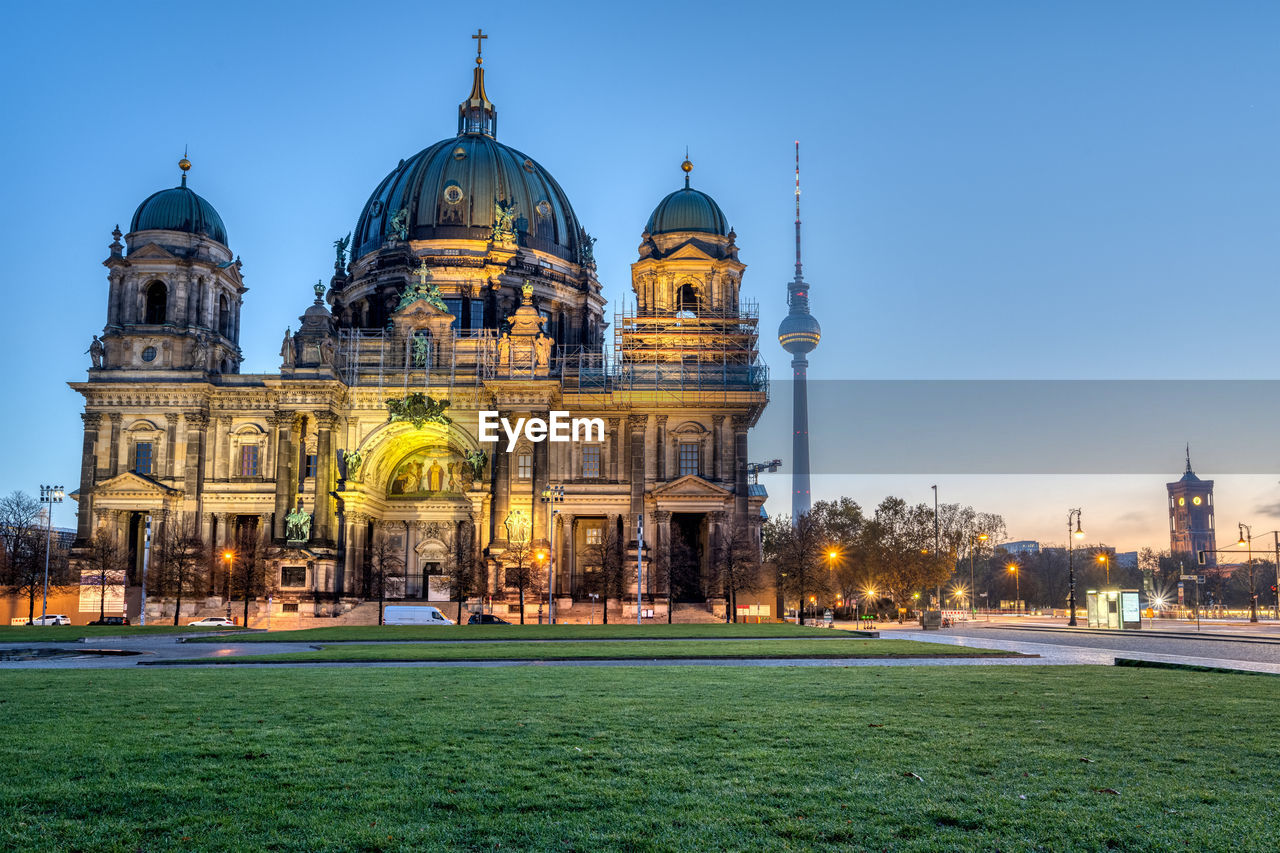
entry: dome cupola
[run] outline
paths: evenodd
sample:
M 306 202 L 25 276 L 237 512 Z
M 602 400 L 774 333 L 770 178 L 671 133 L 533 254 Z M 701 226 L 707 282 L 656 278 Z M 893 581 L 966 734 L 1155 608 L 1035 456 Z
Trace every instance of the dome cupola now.
M 727 220 L 719 206 L 712 197 L 703 192 L 691 188 L 689 175 L 693 164 L 686 158 L 680 166 L 685 173 L 685 186 L 667 196 L 658 204 L 649 218 L 644 230 L 651 235 L 681 232 L 698 232 L 726 236 L 729 231 Z
M 227 232 L 221 217 L 208 201 L 187 187 L 187 172 L 192 164 L 184 157 L 179 164 L 182 171 L 180 186 L 159 191 L 146 198 L 137 208 L 131 221 L 130 233 L 151 230 L 163 230 L 181 232 L 205 237 L 224 246 L 228 245 Z

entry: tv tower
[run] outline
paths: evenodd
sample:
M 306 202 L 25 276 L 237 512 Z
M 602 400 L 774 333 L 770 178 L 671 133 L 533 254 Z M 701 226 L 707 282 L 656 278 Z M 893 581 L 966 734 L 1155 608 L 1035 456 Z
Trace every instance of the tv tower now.
M 788 285 L 788 298 L 789 312 L 779 326 L 778 339 L 783 349 L 792 354 L 793 388 L 792 515 L 793 522 L 811 509 L 807 388 L 807 355 L 817 347 L 821 335 L 819 322 L 809 313 L 808 285 L 803 280 L 801 253 L 800 185 L 799 172 L 799 140 L 795 144 L 795 193 L 796 211 L 795 228 L 796 250 L 795 277 Z

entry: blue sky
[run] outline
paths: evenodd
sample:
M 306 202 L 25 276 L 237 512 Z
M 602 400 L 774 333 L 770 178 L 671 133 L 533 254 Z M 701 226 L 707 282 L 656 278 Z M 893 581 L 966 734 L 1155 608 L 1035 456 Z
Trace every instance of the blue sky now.
M 810 374 L 823 379 L 1262 379 L 1274 375 L 1280 212 L 1280 61 L 1274 48 L 1280 10 L 1274 3 L 1080 2 L 649 4 L 196 3 L 21 5 L 6 12 L 12 40 L 0 58 L 3 178 L 0 230 L 7 240 L 7 319 L 0 349 L 11 412 L 0 428 L 8 458 L 0 470 L 0 491 L 35 490 L 43 480 L 77 484 L 81 402 L 64 382 L 84 377 L 89 337 L 104 324 L 108 233 L 148 194 L 177 182 L 176 159 L 190 145 L 191 185 L 220 210 L 250 288 L 242 317 L 246 372 L 275 369 L 280 336 L 310 301 L 310 285 L 331 272 L 333 239 L 350 231 L 368 194 L 398 160 L 454 132 L 457 102 L 468 92 L 474 30 L 485 29 L 489 95 L 499 107 L 499 138 L 542 162 L 561 183 L 596 243 L 600 275 L 614 304 L 624 299 L 641 229 L 655 202 L 681 182 L 678 164 L 689 146 L 695 185 L 717 198 L 739 235 L 747 293 L 761 301 L 765 359 L 783 376 L 787 359 L 773 340 L 792 263 L 792 141 L 802 139 L 806 276 L 824 335 Z M 1181 471 L 1181 444 L 1168 448 L 1168 474 L 1089 481 L 950 476 L 944 496 L 1005 514 L 1018 538 L 1053 538 L 1067 506 L 1093 506 L 1099 532 L 1123 545 L 1165 544 L 1162 483 Z M 1259 460 L 1256 478 L 1219 478 L 1219 526 L 1253 520 L 1278 498 L 1275 458 Z M 877 475 L 814 484 L 871 503 L 888 491 L 926 501 L 929 482 Z M 1204 410 L 1186 401 L 1187 432 L 1203 475 L 1213 476 L 1215 422 L 1249 413 Z

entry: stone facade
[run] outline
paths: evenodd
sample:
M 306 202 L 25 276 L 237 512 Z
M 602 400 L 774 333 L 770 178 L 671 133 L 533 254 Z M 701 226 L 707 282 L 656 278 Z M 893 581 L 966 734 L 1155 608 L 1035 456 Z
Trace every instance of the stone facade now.
M 358 245 L 368 249 L 349 261 L 339 240 L 333 275 L 282 341 L 278 374 L 240 374 L 239 320 L 245 289 L 239 260 L 207 230 L 147 227 L 114 237 L 109 254 L 107 323 L 87 381 L 71 383 L 86 399 L 77 538 L 82 547 L 104 525 L 127 543 L 137 576 L 150 531 L 178 522 L 221 551 L 253 543 L 271 556 L 269 586 L 285 613 L 340 613 L 371 597 L 379 558 L 388 560 L 384 597 L 440 601 L 455 598 L 450 580 L 464 563 L 485 566 L 484 596 L 503 606 L 516 597 L 507 570 L 530 550 L 554 552 L 556 596 L 582 599 L 602 540 L 610 542 L 635 566 L 637 518 L 644 516 L 646 564 L 662 561 L 677 533 L 690 541 L 704 579 L 726 525 L 737 517 L 758 533 L 762 496 L 747 489 L 747 433 L 767 403 L 767 378 L 757 353 L 754 309 L 741 299 L 742 265 L 733 233 L 711 228 L 645 235 L 631 278 L 638 308 L 614 316 L 612 347 L 606 347 L 605 304 L 587 236 L 560 195 L 512 217 L 510 203 L 485 199 L 489 228 L 462 223 L 449 207 L 509 178 L 503 173 L 450 182 L 415 178 L 413 196 L 393 197 L 381 185 L 360 217 Z M 576 442 L 480 442 L 479 411 L 495 411 L 512 422 L 558 411 L 601 420 L 605 434 Z M 442 167 L 501 148 L 482 116 L 466 125 L 455 146 L 436 144 Z M 553 182 L 526 158 L 524 198 L 533 199 Z M 646 567 L 645 595 L 664 598 L 663 576 Z M 216 599 L 227 591 L 216 570 L 207 593 Z M 563 486 L 563 501 L 541 500 L 552 485 Z M 634 570 L 626 597 L 635 600 Z M 402 212 L 387 222 L 388 204 Z

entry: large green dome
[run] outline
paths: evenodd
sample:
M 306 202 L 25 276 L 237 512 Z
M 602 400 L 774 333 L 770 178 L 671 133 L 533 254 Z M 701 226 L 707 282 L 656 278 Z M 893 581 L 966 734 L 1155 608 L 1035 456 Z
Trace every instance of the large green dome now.
M 148 230 L 165 230 L 182 232 L 204 236 L 224 246 L 228 245 L 227 233 L 221 217 L 209 202 L 185 186 L 185 175 L 182 186 L 162 190 L 150 196 L 140 204 L 132 218 L 130 233 Z
M 495 207 L 499 201 L 514 203 L 513 225 L 518 245 L 546 252 L 573 263 L 579 263 L 584 233 L 564 191 L 546 169 L 523 153 L 483 134 L 467 133 L 438 142 L 403 161 L 378 185 L 365 204 L 355 231 L 353 257 L 358 258 L 383 246 L 398 211 L 406 210 L 405 230 L 408 240 L 453 239 L 489 240 L 495 223 Z
M 707 194 L 687 186 L 666 196 L 657 206 L 649 218 L 645 231 L 652 235 L 679 232 L 700 232 L 725 236 L 729 230 L 725 216 L 716 202 Z

